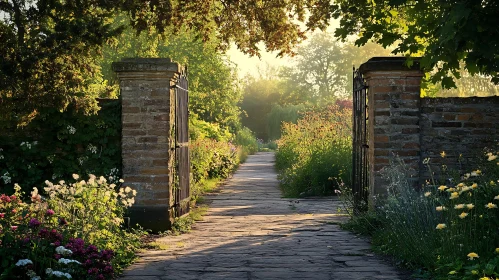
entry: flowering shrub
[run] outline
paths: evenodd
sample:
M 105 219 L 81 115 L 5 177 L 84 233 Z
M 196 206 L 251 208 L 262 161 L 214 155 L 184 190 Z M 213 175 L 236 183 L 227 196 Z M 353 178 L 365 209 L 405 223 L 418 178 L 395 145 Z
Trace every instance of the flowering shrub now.
M 231 143 L 229 142 L 222 142 L 212 139 L 205 138 L 205 139 L 196 140 L 191 143 L 191 147 L 190 154 L 192 166 L 193 179 L 195 183 L 204 179 L 215 178 L 227 178 L 231 173 L 238 166 L 240 149 Z
M 372 216 L 369 222 L 375 248 L 380 251 L 394 256 L 413 268 L 423 267 L 438 279 L 496 279 L 499 275 L 499 211 L 498 206 L 499 202 L 498 167 L 495 154 L 490 153 L 485 156 L 490 161 L 485 161 L 479 170 L 475 170 L 442 184 L 430 183 L 420 191 L 415 190 L 407 183 L 405 174 L 409 173 L 403 163 L 394 164 L 382 171 L 390 182 L 388 189 L 388 195 L 375 211 L 377 225 L 373 227 Z M 356 217 L 358 221 L 363 217 Z
M 138 234 L 127 232 L 121 228 L 124 210 L 133 204 L 136 192 L 128 188 L 120 188 L 117 193 L 113 184 L 108 185 L 105 178 L 92 176 L 86 181 L 82 180 L 69 184 L 63 181 L 56 184 L 46 181 L 48 198 L 43 198 L 35 187 L 30 196 L 31 203 L 23 202 L 21 188 L 16 183 L 14 195 L 8 196 L 3 193 L 0 197 L 0 271 L 0 279 L 112 279 L 121 268 L 133 259 L 135 251 L 140 244 Z M 74 175 L 74 179 L 78 180 L 80 176 Z
M 288 123 L 283 124 L 282 138 L 277 141 L 278 147 L 276 154 L 276 167 L 279 173 L 280 183 L 285 196 L 295 197 L 301 195 L 326 195 L 333 194 L 338 187 L 337 183 L 341 180 L 348 184 L 351 174 L 351 153 L 352 149 L 351 136 L 352 132 L 351 128 L 352 110 L 347 108 L 341 109 L 336 105 L 332 105 L 320 110 L 311 111 L 305 114 L 296 124 Z

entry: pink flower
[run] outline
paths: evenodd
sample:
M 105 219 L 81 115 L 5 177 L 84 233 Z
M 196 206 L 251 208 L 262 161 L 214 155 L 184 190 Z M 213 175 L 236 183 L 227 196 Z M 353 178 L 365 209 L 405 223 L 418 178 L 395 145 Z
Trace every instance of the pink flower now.
M 49 208 L 46 212 L 46 215 L 51 216 L 55 214 L 54 210 L 50 209 Z
M 0 218 L 4 218 L 5 214 L 6 213 L 0 213 Z
M 16 229 L 17 231 L 18 226 L 11 226 L 11 230 L 15 231 Z
M 17 214 L 17 210 L 15 209 L 14 208 L 11 212 L 15 214 L 16 212 Z

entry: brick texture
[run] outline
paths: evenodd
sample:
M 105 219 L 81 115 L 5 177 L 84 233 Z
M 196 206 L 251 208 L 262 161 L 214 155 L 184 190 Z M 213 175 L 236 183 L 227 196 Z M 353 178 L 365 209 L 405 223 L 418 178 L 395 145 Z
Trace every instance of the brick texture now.
M 177 64 L 172 62 L 168 59 L 127 59 L 121 62 L 113 63 L 113 67 L 119 78 L 122 103 L 122 145 L 123 177 L 127 185 L 137 190 L 136 202 L 130 211 L 132 225 L 138 223 L 145 228 L 155 231 L 162 231 L 170 228 L 173 219 L 172 207 L 174 202 L 173 191 L 173 174 L 175 166 L 174 153 L 170 152 L 174 146 L 175 94 L 174 86 L 179 74 L 183 69 Z
M 484 149 L 497 147 L 496 136 L 499 132 L 499 97 L 443 98 L 420 98 L 420 86 L 422 74 L 417 68 L 410 68 L 403 65 L 404 58 L 374 58 L 360 67 L 369 88 L 368 96 L 369 116 L 368 129 L 369 137 L 370 187 L 372 196 L 385 194 L 386 183 L 382 179 L 379 171 L 390 164 L 390 160 L 396 156 L 403 160 L 412 170 L 409 180 L 414 187 L 419 187 L 428 182 L 430 175 L 428 168 L 423 164 L 423 160 L 429 158 L 432 170 L 436 174 L 442 174 L 442 167 L 460 172 L 469 172 L 473 162 L 479 156 L 483 156 Z M 443 177 L 435 179 L 448 179 Z M 446 156 L 441 156 L 444 151 Z

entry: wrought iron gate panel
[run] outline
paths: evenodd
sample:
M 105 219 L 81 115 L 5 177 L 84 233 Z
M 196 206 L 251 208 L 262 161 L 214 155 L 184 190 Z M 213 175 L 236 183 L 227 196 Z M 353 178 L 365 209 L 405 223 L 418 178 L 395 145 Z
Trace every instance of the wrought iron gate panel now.
M 353 145 L 352 162 L 353 166 L 352 175 L 352 191 L 354 206 L 354 213 L 359 213 L 368 209 L 369 186 L 369 170 L 368 151 L 369 147 L 368 138 L 368 109 L 367 100 L 368 88 L 362 75 L 359 71 L 354 68 L 353 73 Z
M 176 169 L 174 190 L 175 208 L 175 216 L 179 217 L 189 212 L 190 196 L 190 170 L 189 147 L 188 118 L 188 81 L 186 76 L 181 75 L 175 89 L 175 162 Z

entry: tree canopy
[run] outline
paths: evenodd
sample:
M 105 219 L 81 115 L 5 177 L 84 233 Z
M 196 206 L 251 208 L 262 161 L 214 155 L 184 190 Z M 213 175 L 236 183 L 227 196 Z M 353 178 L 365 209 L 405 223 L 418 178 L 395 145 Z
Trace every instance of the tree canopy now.
M 339 18 L 341 27 L 335 31 L 336 36 L 346 39 L 350 35 L 356 34 L 360 36 L 356 43 L 362 45 L 371 40 L 379 43 L 386 47 L 393 44 L 397 46 L 394 52 L 409 55 L 422 55 L 421 64 L 425 71 L 432 74 L 432 82 L 441 83 L 443 87 L 455 87 L 454 78 L 460 78 L 461 63 L 471 75 L 477 74 L 490 75 L 493 82 L 499 83 L 499 16 L 499 2 L 487 0 L 482 1 L 452 0 L 441 1 L 433 0 L 337 0 L 331 7 L 333 17 Z
M 64 110 L 70 103 L 89 111 L 96 108 L 94 99 L 96 92 L 91 87 L 102 79 L 96 60 L 102 51 L 104 43 L 113 41 L 124 30 L 124 26 L 113 26 L 113 20 L 118 14 L 123 13 L 129 16 L 131 25 L 138 32 L 147 31 L 179 33 L 188 30 L 194 30 L 199 37 L 206 40 L 216 36 L 218 49 L 226 49 L 232 41 L 244 52 L 251 55 L 260 55 L 259 42 L 269 51 L 277 51 L 281 54 L 292 53 L 292 47 L 304 39 L 306 29 L 325 28 L 329 21 L 328 10 L 329 0 L 225 0 L 221 1 L 191 0 L 153 0 L 149 1 L 135 0 L 99 0 L 77 1 L 51 0 L 0 0 L 0 95 L 1 117 L 20 124 L 26 123 L 43 113 L 44 108 L 55 108 Z M 306 27 L 300 26 L 296 20 L 305 22 Z

